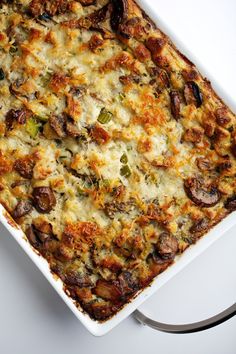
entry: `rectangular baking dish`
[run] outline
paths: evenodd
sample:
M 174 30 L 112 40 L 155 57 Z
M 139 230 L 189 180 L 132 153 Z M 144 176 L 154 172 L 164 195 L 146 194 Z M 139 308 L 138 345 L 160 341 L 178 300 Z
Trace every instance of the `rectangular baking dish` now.
M 41 271 L 57 292 L 76 316 L 91 333 L 96 336 L 101 336 L 107 333 L 133 312 L 147 299 L 159 289 L 163 285 L 201 253 L 214 242 L 221 237 L 232 227 L 236 224 L 236 220 L 235 213 L 232 213 L 217 225 L 194 245 L 190 247 L 182 255 L 178 257 L 174 264 L 167 269 L 166 271 L 155 278 L 151 285 L 136 295 L 135 298 L 120 311 L 110 319 L 103 323 L 96 322 L 74 304 L 73 300 L 64 292 L 62 281 L 51 273 L 47 261 L 33 250 L 26 238 L 23 232 L 15 223 L 7 213 L 5 209 L 0 204 L 0 221 L 24 250 Z M 195 59 L 193 55 L 183 48 L 181 43 L 156 14 L 152 8 L 151 10 L 145 0 L 141 0 L 136 2 L 138 3 L 158 26 L 158 27 L 172 39 L 177 48 L 185 54 L 197 67 L 201 73 L 209 79 L 212 79 L 199 61 Z M 223 91 L 213 78 L 212 80 L 213 87 L 217 93 L 233 111 L 236 111 L 236 105 Z

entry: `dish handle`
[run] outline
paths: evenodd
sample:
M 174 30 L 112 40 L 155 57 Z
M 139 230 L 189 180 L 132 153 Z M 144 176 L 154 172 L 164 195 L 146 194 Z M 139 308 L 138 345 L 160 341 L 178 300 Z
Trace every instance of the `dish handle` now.
M 220 313 L 212 317 L 202 321 L 188 324 L 177 325 L 162 323 L 154 320 L 150 318 L 143 314 L 140 310 L 135 310 L 134 315 L 135 319 L 140 323 L 148 326 L 156 330 L 169 333 L 176 334 L 181 334 L 192 333 L 206 330 L 216 326 L 228 320 L 236 315 L 236 302 L 233 305 Z

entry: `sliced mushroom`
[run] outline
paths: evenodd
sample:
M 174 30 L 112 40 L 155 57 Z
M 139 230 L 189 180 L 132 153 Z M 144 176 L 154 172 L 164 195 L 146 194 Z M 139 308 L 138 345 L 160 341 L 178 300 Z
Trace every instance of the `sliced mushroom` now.
M 200 206 L 203 207 L 211 207 L 215 205 L 219 202 L 221 198 L 221 194 L 219 190 L 214 186 L 211 185 L 209 186 L 204 185 L 203 181 L 197 178 L 187 178 L 189 179 L 185 180 L 184 185 L 185 191 L 187 195 L 195 204 Z
M 16 171 L 20 174 L 20 176 L 26 179 L 32 179 L 33 175 L 33 171 L 35 164 L 34 160 L 32 158 L 28 157 L 23 157 L 21 158 L 20 158 L 15 161 L 13 166 Z
M 119 30 L 119 25 L 127 19 L 129 5 L 128 7 L 128 0 L 112 0 L 113 8 L 110 19 L 111 28 L 116 32 Z
M 51 128 L 55 131 L 58 136 L 58 137 L 62 138 L 66 136 L 65 131 L 66 118 L 64 114 L 58 115 L 54 115 L 54 114 L 50 116 L 49 120 L 49 124 Z
M 138 290 L 139 287 L 138 286 L 137 281 L 134 280 L 131 273 L 128 271 L 123 271 L 118 277 L 118 279 L 123 296 L 126 296 L 131 294 Z
M 198 108 L 202 105 L 203 101 L 202 95 L 200 90 L 199 87 L 196 82 L 192 81 L 190 81 L 186 83 L 184 89 L 184 94 L 186 101 L 187 104 L 193 104 Z
M 198 234 L 208 229 L 209 227 L 209 222 L 206 218 L 202 218 L 204 219 L 201 219 L 193 223 L 194 224 L 190 227 L 189 232 L 192 234 Z
M 12 217 L 15 219 L 19 218 L 26 215 L 31 212 L 32 208 L 32 205 L 30 201 L 26 200 L 21 200 L 16 206 L 12 213 Z
M 89 274 L 83 274 L 75 270 L 69 270 L 65 275 L 65 283 L 68 285 L 73 286 L 77 286 L 81 288 L 90 287 L 94 284 L 88 275 Z
M 49 187 L 37 187 L 33 189 L 32 197 L 33 195 L 33 202 L 36 209 L 41 213 L 49 213 L 53 208 L 56 204 L 56 199 L 54 195 L 53 190 Z
M 225 203 L 225 208 L 231 211 L 235 211 L 236 209 L 236 195 L 233 195 L 233 196 L 227 199 Z
M 28 227 L 25 233 L 31 245 L 37 248 L 39 247 L 41 243 L 36 234 L 34 229 L 32 225 Z
M 181 104 L 180 96 L 178 92 L 179 91 L 171 91 L 170 93 L 171 109 L 172 114 L 175 119 L 178 120 L 180 115 L 180 102 Z
M 81 134 L 80 130 L 79 129 L 74 122 L 70 119 L 69 118 L 66 122 L 66 128 L 65 126 L 66 132 L 70 137 L 71 137 L 75 138 L 80 136 Z
M 175 236 L 174 236 L 167 232 L 162 232 L 159 237 L 156 247 L 158 253 L 161 257 L 162 258 L 168 260 L 173 259 L 178 251 L 178 242 Z

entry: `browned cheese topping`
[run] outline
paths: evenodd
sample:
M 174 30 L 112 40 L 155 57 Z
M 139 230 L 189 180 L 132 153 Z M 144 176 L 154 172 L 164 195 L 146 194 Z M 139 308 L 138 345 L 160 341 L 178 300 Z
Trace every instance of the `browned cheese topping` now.
M 215 93 L 193 64 L 178 51 L 168 37 L 153 24 L 133 0 L 18 0 L 8 1 L 0 0 L 0 201 L 24 231 L 30 243 L 48 262 L 52 271 L 60 277 L 68 294 L 94 319 L 106 320 L 118 311 L 140 290 L 148 285 L 157 275 L 165 270 L 185 249 L 236 208 L 236 118 Z

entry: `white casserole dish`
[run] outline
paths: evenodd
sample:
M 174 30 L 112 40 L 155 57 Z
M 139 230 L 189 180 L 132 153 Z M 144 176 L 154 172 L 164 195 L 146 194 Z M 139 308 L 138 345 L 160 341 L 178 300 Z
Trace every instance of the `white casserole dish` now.
M 62 281 L 54 277 L 50 271 L 47 261 L 45 260 L 35 252 L 26 239 L 22 231 L 13 224 L 7 215 L 5 209 L 0 205 L 0 220 L 37 266 L 76 316 L 91 333 L 97 336 L 100 336 L 105 334 L 117 325 L 134 311 L 148 298 L 170 279 L 201 253 L 216 240 L 223 236 L 230 228 L 236 224 L 236 220 L 235 213 L 231 214 L 215 227 L 195 245 L 191 247 L 180 256 L 174 264 L 156 278 L 151 285 L 140 293 L 128 304 L 119 312 L 109 320 L 103 323 L 99 323 L 93 320 L 86 314 L 76 307 L 72 299 L 64 293 Z M 178 49 L 184 53 L 188 58 L 194 62 L 202 74 L 211 80 L 211 78 L 201 64 L 187 51 L 183 47 L 180 42 L 173 34 L 158 16 L 148 6 L 146 0 L 137 1 L 146 12 L 158 25 L 158 27 L 170 37 L 176 45 Z M 217 84 L 213 78 L 212 80 L 213 86 L 215 90 L 224 101 L 236 112 L 236 106 L 224 93 Z

